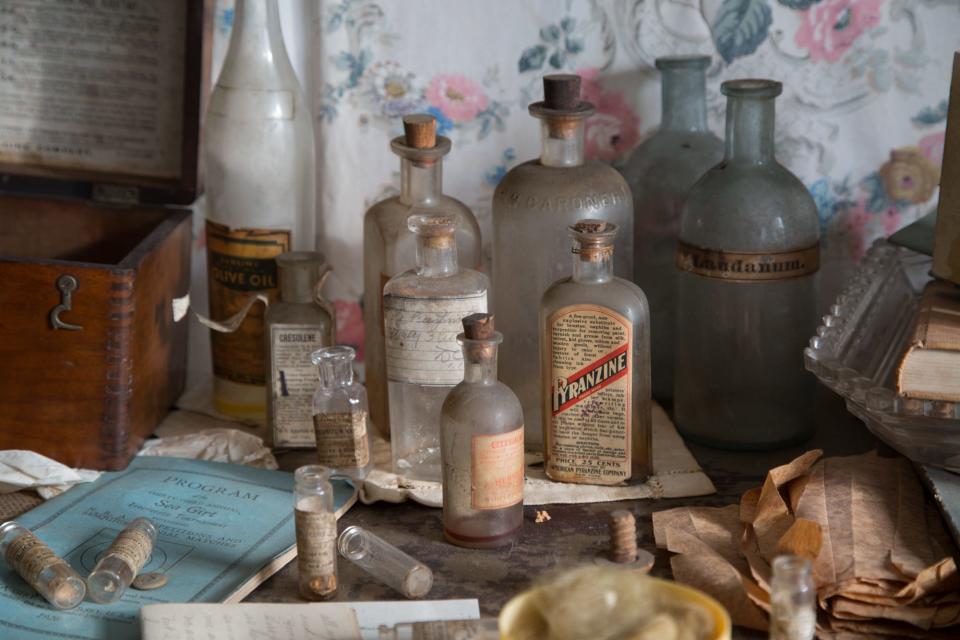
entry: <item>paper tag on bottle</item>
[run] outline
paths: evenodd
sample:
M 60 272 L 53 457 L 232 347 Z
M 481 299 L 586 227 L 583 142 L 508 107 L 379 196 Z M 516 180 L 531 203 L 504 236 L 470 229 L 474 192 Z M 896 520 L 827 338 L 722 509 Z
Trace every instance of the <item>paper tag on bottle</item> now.
M 207 220 L 206 230 L 210 316 L 217 320 L 233 316 L 248 302 L 251 293 L 264 292 L 274 301 L 277 294 L 277 266 L 274 258 L 290 249 L 291 235 L 290 230 L 260 229 L 235 229 Z M 211 333 L 214 374 L 240 384 L 265 385 L 265 368 L 264 313 L 263 307 L 254 305 L 236 332 L 230 333 Z
M 486 291 L 472 296 L 437 298 L 419 298 L 390 295 L 384 295 L 385 348 L 387 365 L 387 376 L 390 381 L 431 386 L 454 386 L 463 380 L 463 361 L 461 348 L 456 339 L 462 331 L 462 319 L 469 314 L 487 312 L 487 298 Z
M 324 413 L 313 416 L 313 424 L 315 428 L 318 464 L 337 469 L 363 468 L 369 463 L 370 457 L 367 434 L 368 428 L 367 412 L 360 410 L 351 411 Z
M 295 510 L 295 528 L 297 548 L 298 566 L 302 578 L 307 577 L 311 579 L 335 574 L 336 568 L 336 541 L 337 535 L 335 515 L 331 512 L 302 509 L 298 506 Z M 322 499 L 312 497 L 303 499 L 309 501 Z
M 676 263 L 678 269 L 706 277 L 738 282 L 774 281 L 806 276 L 817 272 L 820 266 L 819 243 L 804 249 L 770 253 L 753 253 L 720 251 L 700 248 L 680 241 L 677 248 Z
M 52 550 L 31 532 L 27 531 L 15 538 L 7 547 L 5 554 L 5 558 L 9 566 L 13 568 L 32 587 L 37 588 L 39 576 L 44 570 L 57 564 L 64 563 Z
M 548 420 L 545 448 L 545 469 L 550 478 L 559 481 L 598 484 L 614 484 L 627 480 L 631 474 L 632 364 L 633 338 L 631 321 L 607 308 L 594 305 L 574 305 L 559 309 L 549 317 L 546 341 L 551 364 L 545 409 Z
M 517 429 L 506 433 L 490 435 L 480 435 L 472 437 L 471 460 L 471 505 L 473 509 L 480 510 L 505 508 L 520 503 L 523 497 L 524 477 L 524 429 L 522 425 Z
M 272 402 L 270 419 L 273 427 L 274 446 L 311 447 L 315 444 L 312 415 L 312 399 L 318 385 L 317 371 L 310 358 L 313 351 L 328 345 L 328 336 L 316 326 L 299 324 L 271 324 L 270 329 L 270 369 Z

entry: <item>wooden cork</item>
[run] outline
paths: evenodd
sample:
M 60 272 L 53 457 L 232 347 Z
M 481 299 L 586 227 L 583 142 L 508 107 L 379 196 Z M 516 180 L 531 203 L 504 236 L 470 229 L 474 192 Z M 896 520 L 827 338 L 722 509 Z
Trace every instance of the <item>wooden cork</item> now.
M 584 219 L 577 222 L 573 227 L 574 230 L 579 233 L 599 233 L 607 229 L 607 222 L 600 220 L 588 219 Z
M 405 135 L 405 139 L 407 146 L 419 149 L 433 149 L 436 145 L 436 120 L 433 116 L 425 114 L 415 114 L 402 117 Z
M 493 338 L 495 333 L 494 324 L 494 315 L 487 313 L 475 313 L 463 318 L 462 322 L 464 329 L 464 335 L 467 339 L 476 340 L 485 340 Z
M 580 88 L 581 80 L 580 76 L 573 74 L 554 74 L 543 77 L 544 98 L 543 105 L 546 109 L 558 110 L 576 110 L 580 105 Z

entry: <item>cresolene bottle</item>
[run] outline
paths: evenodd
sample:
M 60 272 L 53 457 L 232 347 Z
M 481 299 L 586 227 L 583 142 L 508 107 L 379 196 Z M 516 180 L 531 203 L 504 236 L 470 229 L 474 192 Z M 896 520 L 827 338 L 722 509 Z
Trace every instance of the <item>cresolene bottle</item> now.
M 595 218 L 614 223 L 623 231 L 618 239 L 614 270 L 619 277 L 632 278 L 632 198 L 626 182 L 615 169 L 597 161 L 587 161 L 584 156 L 584 133 L 586 119 L 594 113 L 594 106 L 580 99 L 580 76 L 562 74 L 543 77 L 544 101 L 529 105 L 530 114 L 541 120 L 541 157 L 521 164 L 509 171 L 499 183 L 493 196 L 493 306 L 501 327 L 508 333 L 510 344 L 502 353 L 501 378 L 517 395 L 522 403 L 526 426 L 525 443 L 530 450 L 542 448 L 538 346 L 539 328 L 536 303 L 550 285 L 566 274 L 569 267 L 569 247 L 564 236 L 565 229 L 581 218 Z
M 275 257 L 289 250 L 312 250 L 315 245 L 315 162 L 314 139 L 310 111 L 286 53 L 280 27 L 277 0 L 236 0 L 233 30 L 222 70 L 211 94 L 204 124 L 204 156 L 207 203 L 206 235 L 210 317 L 220 321 L 238 312 L 250 295 L 263 292 L 275 299 L 278 287 Z M 236 333 L 211 332 L 214 379 L 214 402 L 218 412 L 239 418 L 262 419 L 266 414 L 264 321 L 262 305 L 255 305 Z
M 544 293 L 540 307 L 541 394 L 544 440 L 544 466 L 547 477 L 556 481 L 606 485 L 643 482 L 652 474 L 652 435 L 649 308 L 643 291 L 629 280 L 613 276 L 614 243 L 618 230 L 615 224 L 588 218 L 568 227 L 573 240 L 573 275 L 557 282 Z
M 365 380 L 370 402 L 370 415 L 375 426 L 386 438 L 390 434 L 382 303 L 383 287 L 390 278 L 416 266 L 415 257 L 416 235 L 408 229 L 408 218 L 415 213 L 439 213 L 451 215 L 457 220 L 456 238 L 460 264 L 478 271 L 481 267 L 481 239 L 479 226 L 473 214 L 466 205 L 442 192 L 442 159 L 452 149 L 449 138 L 436 135 L 436 121 L 433 116 L 419 114 L 403 117 L 405 135 L 391 140 L 391 150 L 401 158 L 401 190 L 399 195 L 377 202 L 365 213 L 363 237 L 364 287 L 363 305 L 365 338 Z
M 819 219 L 815 203 L 802 182 L 774 159 L 774 103 L 783 85 L 771 80 L 746 79 L 723 82 L 722 91 L 728 98 L 724 160 L 705 174 L 689 192 L 682 214 L 677 253 L 678 293 L 674 415 L 683 436 L 710 446 L 738 449 L 764 449 L 799 443 L 813 434 L 814 377 L 803 369 L 803 350 L 815 328 L 817 273 L 819 266 Z
M 650 308 L 653 396 L 668 401 L 673 397 L 674 339 L 676 295 L 676 242 L 682 203 L 693 184 L 723 158 L 723 142 L 708 130 L 705 94 L 705 72 L 711 62 L 709 56 L 693 56 L 658 57 L 655 64 L 661 75 L 661 125 L 656 133 L 636 148 L 620 169 L 632 191 L 634 210 L 634 281 L 646 294 Z
M 319 349 L 312 354 L 312 361 L 319 371 L 320 384 L 313 396 L 312 410 L 318 461 L 322 465 L 329 467 L 334 475 L 345 475 L 357 480 L 364 478 L 373 466 L 371 435 L 366 392 L 362 384 L 354 380 L 353 364 L 356 354 L 352 347 L 342 345 Z

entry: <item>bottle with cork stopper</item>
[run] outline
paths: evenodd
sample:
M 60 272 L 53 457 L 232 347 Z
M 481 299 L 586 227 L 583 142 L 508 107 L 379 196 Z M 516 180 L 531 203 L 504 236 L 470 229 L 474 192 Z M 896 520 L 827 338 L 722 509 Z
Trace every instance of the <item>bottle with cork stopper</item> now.
M 455 231 L 458 218 L 444 214 L 415 214 L 408 219 L 409 228 L 416 234 L 416 267 L 389 280 L 383 290 L 385 348 L 391 421 L 391 444 L 394 471 L 410 479 L 441 481 L 440 436 L 441 407 L 449 391 L 464 379 L 464 361 L 456 339 L 463 316 L 487 311 L 488 277 L 481 272 L 459 267 Z
M 269 306 L 265 316 L 268 392 L 268 416 L 267 435 L 276 448 L 311 448 L 315 446 L 314 429 L 311 410 L 317 379 L 310 355 L 318 349 L 335 344 L 335 316 L 333 308 L 322 296 L 321 290 L 331 270 L 321 253 L 310 251 L 297 251 L 282 254 L 276 258 L 280 293 L 279 300 Z
M 392 277 L 414 267 L 416 236 L 408 229 L 407 220 L 413 214 L 439 213 L 452 216 L 457 222 L 455 235 L 461 264 L 478 271 L 481 267 L 481 243 L 479 226 L 472 212 L 466 205 L 442 192 L 442 159 L 451 150 L 451 140 L 436 134 L 436 119 L 430 115 L 416 114 L 403 117 L 404 135 L 393 139 L 390 144 L 392 151 L 401 158 L 400 193 L 376 203 L 365 213 L 363 237 L 364 290 L 363 303 L 365 338 L 365 371 L 372 423 L 384 436 L 389 437 L 390 428 L 384 343 L 382 295 L 384 285 Z
M 524 432 L 522 408 L 515 394 L 497 378 L 497 353 L 504 336 L 494 329 L 494 318 L 492 314 L 476 313 L 462 318 L 464 332 L 457 336 L 463 350 L 464 370 L 463 381 L 451 390 L 442 407 L 441 444 L 443 471 L 443 528 L 446 539 L 455 545 L 476 548 L 492 548 L 510 544 L 520 536 L 523 518 L 524 458 Z
M 542 144 L 540 157 L 518 165 L 508 172 L 497 186 L 493 199 L 493 307 L 502 326 L 508 328 L 512 346 L 503 353 L 503 381 L 514 390 L 522 404 L 526 421 L 526 447 L 540 451 L 542 442 L 538 357 L 538 318 L 534 303 L 548 287 L 567 273 L 569 248 L 562 231 L 580 219 L 588 217 L 614 223 L 621 229 L 613 264 L 615 275 L 625 278 L 632 278 L 632 198 L 627 183 L 617 171 L 608 165 L 585 158 L 585 122 L 594 112 L 594 106 L 580 98 L 580 76 L 562 74 L 544 76 L 544 101 L 529 105 L 530 114 L 541 121 Z
M 541 394 L 546 475 L 554 481 L 606 485 L 643 482 L 652 474 L 652 437 L 649 310 L 644 292 L 631 281 L 613 275 L 614 243 L 619 230 L 615 224 L 595 219 L 582 219 L 567 229 L 573 240 L 573 275 L 555 282 L 543 295 L 540 308 Z

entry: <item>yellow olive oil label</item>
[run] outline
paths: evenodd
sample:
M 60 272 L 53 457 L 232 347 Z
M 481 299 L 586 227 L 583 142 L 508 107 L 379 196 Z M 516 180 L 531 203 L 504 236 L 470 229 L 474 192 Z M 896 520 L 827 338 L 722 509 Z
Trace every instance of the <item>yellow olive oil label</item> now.
M 471 507 L 476 510 L 497 509 L 509 507 L 521 502 L 523 498 L 524 477 L 525 473 L 524 460 L 524 429 L 522 425 L 511 432 L 491 435 L 480 435 L 472 437 L 471 460 Z
M 312 417 L 312 399 L 318 385 L 317 368 L 311 363 L 311 354 L 315 350 L 329 345 L 328 336 L 319 328 L 313 325 L 285 324 L 270 324 L 270 335 L 271 421 L 275 446 L 304 447 L 313 447 L 315 443 L 314 428 Z
M 317 450 L 318 463 L 325 466 L 342 469 L 364 467 L 369 463 L 370 457 L 367 434 L 368 426 L 368 415 L 366 411 L 356 410 L 318 414 L 313 417 Z
M 210 316 L 214 320 L 223 320 L 239 312 L 252 294 L 267 293 L 272 301 L 276 299 L 278 283 L 275 258 L 290 249 L 291 235 L 290 230 L 248 229 L 234 229 L 207 220 L 206 227 Z M 251 309 L 238 330 L 232 333 L 211 332 L 214 374 L 218 376 L 242 384 L 263 385 L 266 377 L 264 327 L 264 307 L 256 303 Z
M 632 374 L 633 331 L 630 320 L 607 308 L 595 305 L 572 305 L 555 311 L 548 319 L 546 340 L 549 360 L 549 377 L 545 378 L 545 466 L 547 475 L 553 480 L 595 484 L 616 484 L 629 478 L 631 470 Z
M 819 270 L 820 262 L 819 243 L 804 249 L 773 253 L 757 253 L 731 252 L 700 248 L 680 241 L 677 246 L 676 263 L 678 269 L 706 277 L 738 282 L 775 281 L 805 276 L 815 273 Z

